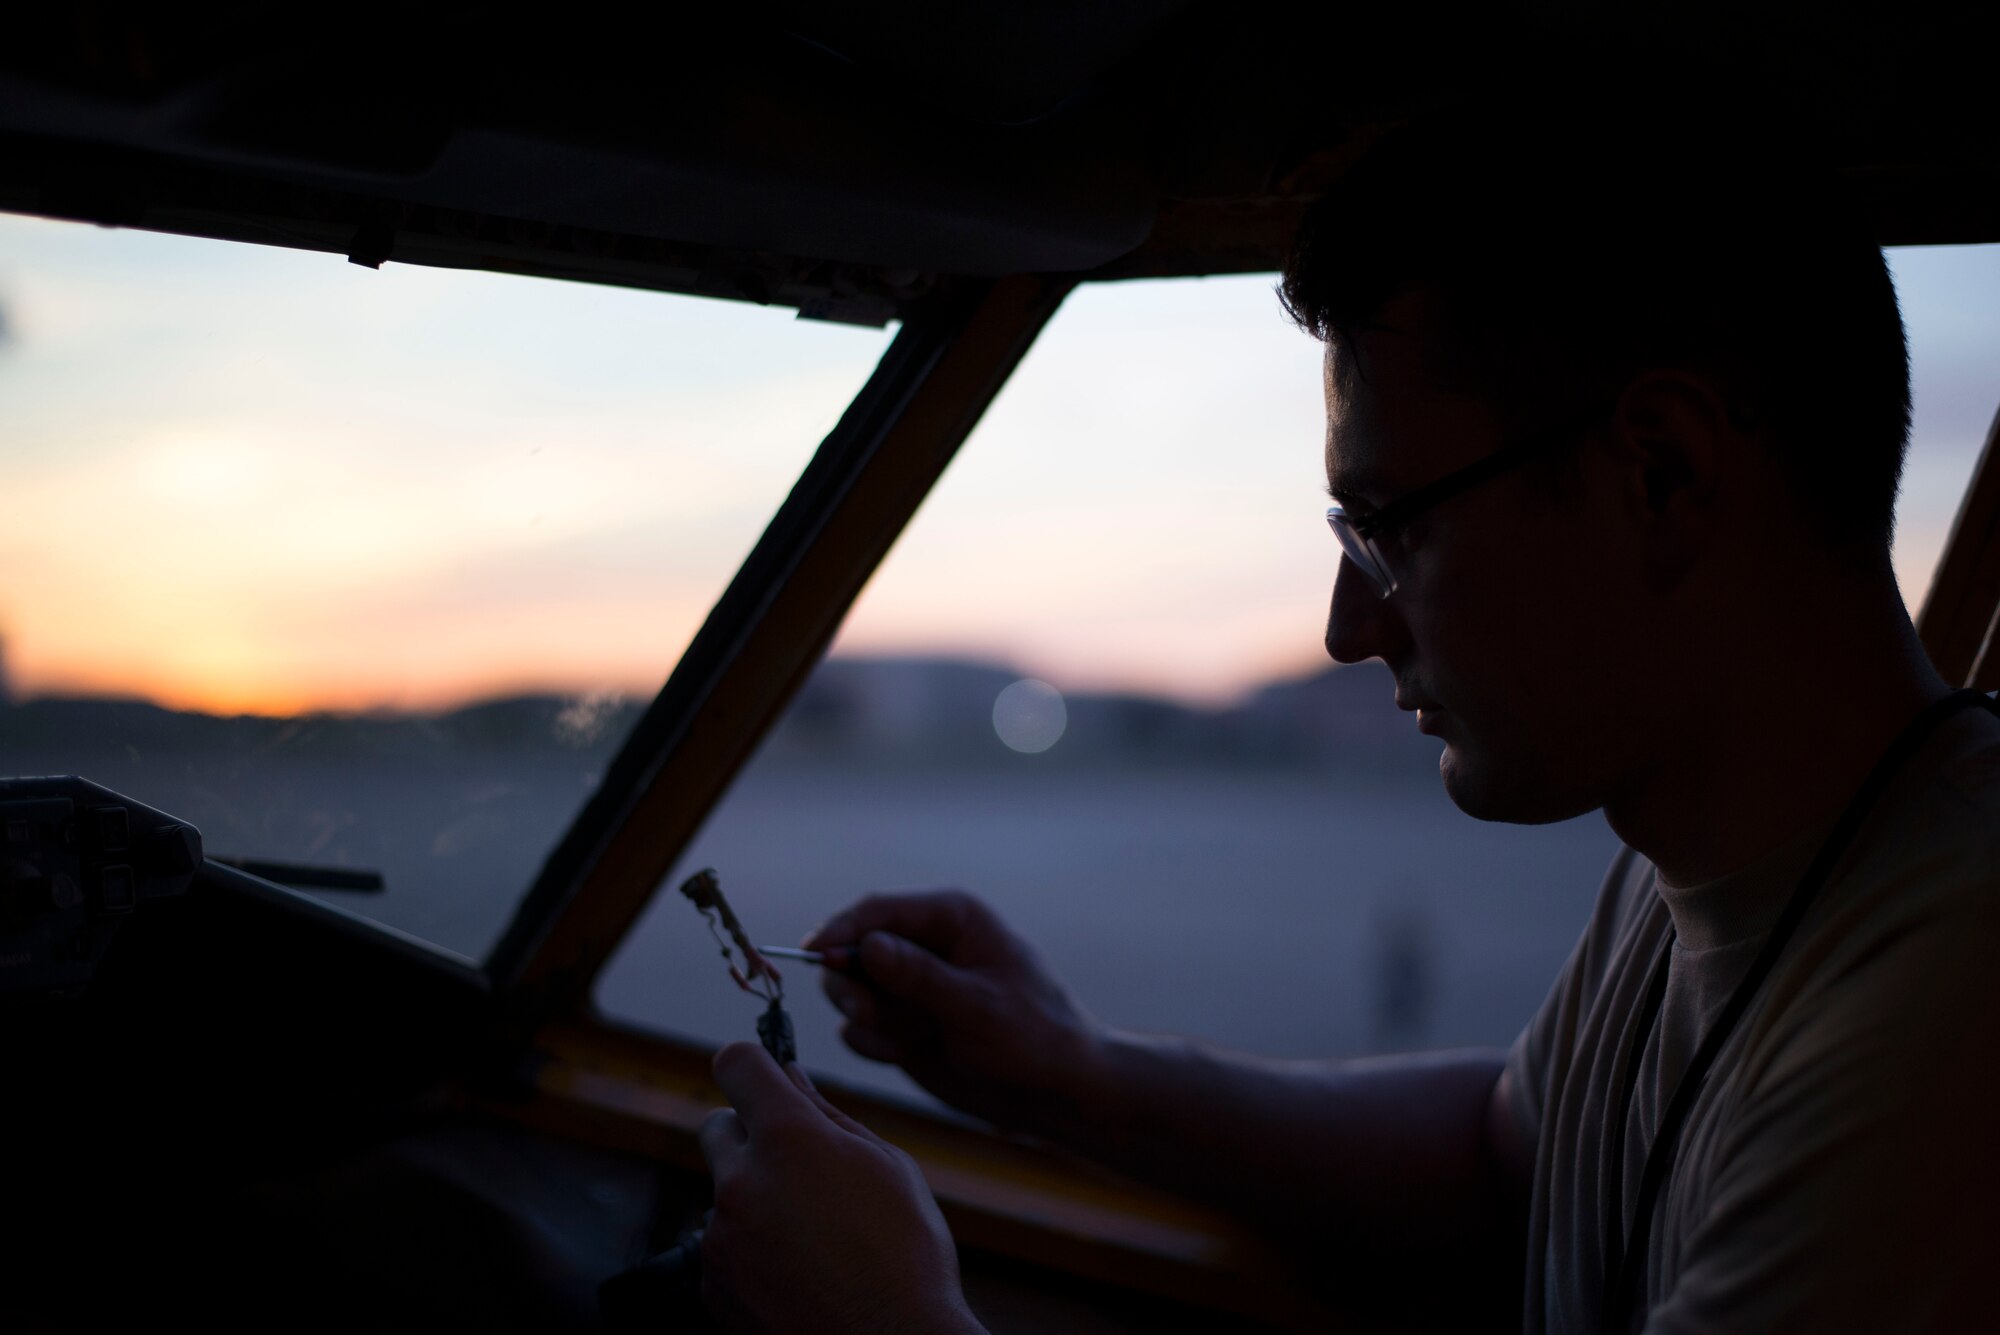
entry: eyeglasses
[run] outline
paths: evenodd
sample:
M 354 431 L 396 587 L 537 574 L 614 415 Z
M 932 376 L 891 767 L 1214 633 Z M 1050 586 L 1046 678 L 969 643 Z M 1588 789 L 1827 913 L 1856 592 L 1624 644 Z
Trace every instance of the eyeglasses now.
M 1542 452 L 1577 439 L 1582 428 L 1600 416 L 1602 409 L 1594 407 L 1590 412 L 1503 447 L 1376 510 L 1358 516 L 1337 503 L 1327 510 L 1326 518 L 1346 558 L 1376 585 L 1384 599 L 1395 591 L 1399 582 L 1383 551 L 1393 537 L 1418 516 L 1450 498 L 1515 467 Z

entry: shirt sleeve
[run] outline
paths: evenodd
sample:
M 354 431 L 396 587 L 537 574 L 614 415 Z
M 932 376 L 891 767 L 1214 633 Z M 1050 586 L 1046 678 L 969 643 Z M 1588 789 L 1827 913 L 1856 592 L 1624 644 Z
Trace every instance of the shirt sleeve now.
M 1631 910 L 1631 888 L 1637 872 L 1650 877 L 1649 866 L 1629 848 L 1621 847 L 1607 871 L 1589 921 L 1549 993 L 1510 1049 L 1507 1064 L 1515 1123 L 1531 1141 L 1537 1143 L 1554 1073 L 1565 1065 L 1576 1025 L 1601 982 L 1621 922 Z

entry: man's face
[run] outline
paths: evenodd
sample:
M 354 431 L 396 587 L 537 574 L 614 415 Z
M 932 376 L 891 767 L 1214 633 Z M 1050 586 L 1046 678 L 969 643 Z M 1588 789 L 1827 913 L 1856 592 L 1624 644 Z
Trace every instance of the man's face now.
M 1563 819 L 1596 808 L 1629 776 L 1645 705 L 1632 694 L 1647 659 L 1644 583 L 1602 469 L 1592 467 L 1587 441 L 1568 450 L 1558 445 L 1544 469 L 1513 469 L 1437 504 L 1388 542 L 1400 585 L 1387 599 L 1349 560 L 1340 562 L 1325 640 L 1336 661 L 1381 657 L 1396 674 L 1398 706 L 1418 711 L 1418 727 L 1444 741 L 1440 772 L 1453 801 L 1476 818 L 1532 823 Z M 1361 334 L 1356 347 L 1367 375 L 1340 377 L 1336 347 L 1328 350 L 1326 462 L 1330 492 L 1354 514 L 1376 509 L 1573 413 L 1579 405 L 1551 410 L 1551 420 L 1505 425 L 1497 406 L 1470 392 L 1450 390 L 1424 353 L 1427 302 L 1412 294 L 1384 311 L 1386 330 Z

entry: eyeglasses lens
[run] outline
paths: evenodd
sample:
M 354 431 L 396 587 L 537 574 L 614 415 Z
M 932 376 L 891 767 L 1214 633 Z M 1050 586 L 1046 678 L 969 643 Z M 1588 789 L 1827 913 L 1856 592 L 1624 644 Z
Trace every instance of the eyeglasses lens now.
M 1380 561 L 1371 544 L 1357 531 L 1344 513 L 1336 509 L 1326 514 L 1329 526 L 1336 537 L 1345 557 L 1376 586 L 1381 596 L 1386 597 L 1394 590 L 1394 581 Z

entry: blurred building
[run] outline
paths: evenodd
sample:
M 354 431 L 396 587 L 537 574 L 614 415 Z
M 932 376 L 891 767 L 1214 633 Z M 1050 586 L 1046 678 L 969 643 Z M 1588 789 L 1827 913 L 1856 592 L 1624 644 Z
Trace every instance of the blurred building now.
M 1434 777 L 1437 746 L 1417 734 L 1411 719 L 1393 706 L 1394 682 L 1386 667 L 1373 662 L 1321 672 L 1262 688 L 1239 705 L 1215 708 L 1126 693 L 1071 693 L 1064 698 L 1068 723 L 1055 747 L 1030 762 L 1038 765 L 1284 767 L 1383 775 L 1398 772 Z M 811 677 L 765 748 L 768 761 L 782 765 L 866 762 L 899 766 L 972 766 L 1020 764 L 996 736 L 992 712 L 999 693 L 1023 675 L 1003 665 L 945 658 L 883 658 L 828 659 Z
M 1411 717 L 1395 709 L 1393 676 L 1379 662 L 1340 667 L 1265 686 L 1235 705 L 1214 707 L 1131 693 L 1079 692 L 1063 695 L 1059 738 L 1048 750 L 1024 757 L 1004 744 L 995 727 L 995 701 L 1024 674 L 1006 664 L 940 657 L 843 657 L 826 661 L 813 673 L 763 747 L 765 762 L 790 769 L 850 766 L 919 770 L 1052 768 L 1149 769 L 1288 769 L 1380 779 L 1400 777 L 1434 782 L 1438 744 L 1417 734 Z M 214 717 L 130 699 L 51 696 L 15 706 L 0 747 L 0 761 L 21 750 L 221 754 L 386 760 L 417 766 L 458 765 L 463 757 L 548 757 L 552 763 L 608 762 L 645 709 L 641 700 L 605 694 L 566 697 L 535 695 L 480 701 L 440 713 L 309 714 L 296 717 Z M 13 702 L 0 643 L 0 706 Z
M 803 688 L 766 748 L 774 760 L 861 759 L 907 763 L 973 760 L 997 755 L 1001 749 L 990 722 L 994 700 L 1019 675 L 999 665 L 946 658 L 899 657 L 891 658 L 835 658 L 821 663 Z

